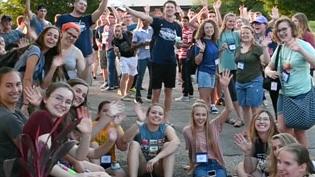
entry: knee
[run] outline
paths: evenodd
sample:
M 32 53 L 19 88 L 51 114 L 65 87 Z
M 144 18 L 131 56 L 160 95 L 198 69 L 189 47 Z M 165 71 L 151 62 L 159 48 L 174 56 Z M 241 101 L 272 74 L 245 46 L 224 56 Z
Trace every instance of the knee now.
M 135 141 L 131 141 L 133 142 L 130 142 L 129 147 L 129 152 L 140 151 L 141 147 L 139 143 Z

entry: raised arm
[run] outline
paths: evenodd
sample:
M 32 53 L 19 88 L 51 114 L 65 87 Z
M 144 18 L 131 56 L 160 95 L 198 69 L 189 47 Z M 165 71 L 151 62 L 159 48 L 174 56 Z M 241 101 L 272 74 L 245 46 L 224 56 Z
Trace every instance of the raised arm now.
M 140 19 L 148 21 L 151 25 L 153 22 L 153 18 L 147 14 L 146 13 L 134 10 L 128 7 L 126 7 L 127 12 L 134 16 L 138 18 L 142 18 Z
M 92 20 L 94 24 L 99 18 L 105 10 L 107 5 L 108 0 L 101 0 L 101 4 L 100 2 L 98 9 L 95 10 L 92 14 Z
M 31 19 L 33 14 L 30 7 L 30 0 L 26 0 L 25 4 L 26 8 L 25 11 L 25 15 L 28 16 L 29 19 Z
M 220 10 L 222 2 L 220 1 L 222 0 L 218 0 L 214 2 L 213 6 L 216 16 L 218 25 L 217 23 L 217 25 L 220 27 L 222 24 L 222 18 Z

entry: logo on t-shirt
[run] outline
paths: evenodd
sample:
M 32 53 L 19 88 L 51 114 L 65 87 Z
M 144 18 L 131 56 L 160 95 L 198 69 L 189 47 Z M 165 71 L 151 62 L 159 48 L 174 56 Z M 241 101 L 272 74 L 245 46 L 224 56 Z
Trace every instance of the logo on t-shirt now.
M 81 33 L 87 29 L 87 27 L 85 23 L 86 22 L 80 21 L 78 22 L 74 22 L 80 26 L 80 29 Z
M 168 28 L 163 28 L 163 26 L 160 30 L 159 36 L 165 40 L 171 41 L 175 41 L 176 37 L 177 37 L 176 30 L 175 30 Z

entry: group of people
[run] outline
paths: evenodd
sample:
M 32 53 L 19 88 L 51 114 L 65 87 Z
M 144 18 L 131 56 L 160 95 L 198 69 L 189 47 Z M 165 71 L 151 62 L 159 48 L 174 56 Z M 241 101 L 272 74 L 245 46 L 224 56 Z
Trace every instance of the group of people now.
M 244 159 L 236 168 L 237 176 L 285 176 L 300 177 L 309 176 L 315 173 L 315 169 L 308 152 L 308 141 L 303 128 L 288 126 L 288 119 L 299 121 L 299 117 L 293 117 L 295 109 L 288 108 L 286 100 L 303 98 L 313 90 L 312 70 L 315 66 L 315 39 L 305 14 L 298 13 L 289 18 L 280 16 L 277 8 L 273 7 L 270 21 L 259 12 L 247 11 L 246 7 L 240 7 L 240 17 L 230 12 L 221 17 L 221 0 L 215 1 L 210 11 L 207 4 L 197 13 L 190 9 L 185 13 L 173 0 L 166 1 L 163 6 L 163 12 L 157 10 L 152 14 L 149 7 L 145 7 L 143 13 L 124 6 L 126 12 L 112 7 L 107 9 L 107 0 L 101 0 L 98 8 L 90 15 L 85 15 L 88 2 L 84 0 L 74 0 L 72 13 L 56 15 L 55 26 L 46 19 L 47 9 L 44 5 L 38 6 L 36 14 L 31 11 L 30 0 L 26 0 L 26 17 L 18 16 L 18 29 L 12 29 L 12 18 L 8 15 L 2 15 L 0 30 L 0 58 L 8 53 L 23 51 L 12 68 L 0 65 L 0 176 L 40 176 L 44 174 L 54 176 L 127 176 L 134 177 L 146 174 L 169 177 L 173 176 L 176 150 L 180 145 L 180 141 L 174 129 L 175 120 L 171 119 L 172 92 L 176 85 L 176 79 L 181 80 L 182 88 L 182 96 L 174 100 L 188 102 L 193 98 L 194 90 L 191 75 L 195 74 L 200 98 L 192 105 L 191 120 L 183 130 L 189 161 L 185 169 L 195 177 L 214 176 L 227 176 L 220 137 L 225 121 L 237 128 L 245 125 L 244 132 L 234 135 L 235 143 L 244 153 Z M 94 120 L 87 107 L 88 93 L 91 81 L 97 76 L 99 64 L 104 82 L 100 87 L 102 92 L 118 89 L 122 101 L 127 101 L 133 98 L 130 89 L 136 87 L 136 93 L 134 98 L 137 120 L 125 130 L 121 127 L 121 123 L 126 116 L 123 103 L 119 101 L 104 101 L 99 104 L 97 116 Z M 276 117 L 267 111 L 261 109 L 265 95 L 263 83 L 267 76 L 273 79 L 279 78 L 280 82 L 272 82 L 268 89 Z M 147 97 L 152 103 L 145 114 L 142 108 L 143 102 L 141 92 L 146 68 L 149 69 L 149 85 Z M 116 148 L 122 151 L 128 151 L 128 173 L 120 166 L 115 152 Z M 216 106 L 218 100 L 224 101 L 224 109 L 220 112 Z M 165 96 L 163 106 L 159 103 L 162 88 Z M 236 112 L 236 119 L 229 118 L 232 111 Z M 39 163 L 46 159 L 52 159 L 51 163 Z M 40 151 L 43 145 L 47 148 L 45 153 Z M 137 24 L 132 20 L 138 18 Z M 178 69 L 180 77 L 176 77 Z

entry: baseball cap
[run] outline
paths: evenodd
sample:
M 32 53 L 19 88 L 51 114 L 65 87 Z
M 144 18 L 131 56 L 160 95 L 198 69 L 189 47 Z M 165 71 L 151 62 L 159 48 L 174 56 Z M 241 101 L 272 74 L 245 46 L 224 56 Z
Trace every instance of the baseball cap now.
M 262 16 L 257 16 L 253 22 L 252 23 L 266 24 L 268 24 L 268 21 L 266 17 L 261 15 Z

